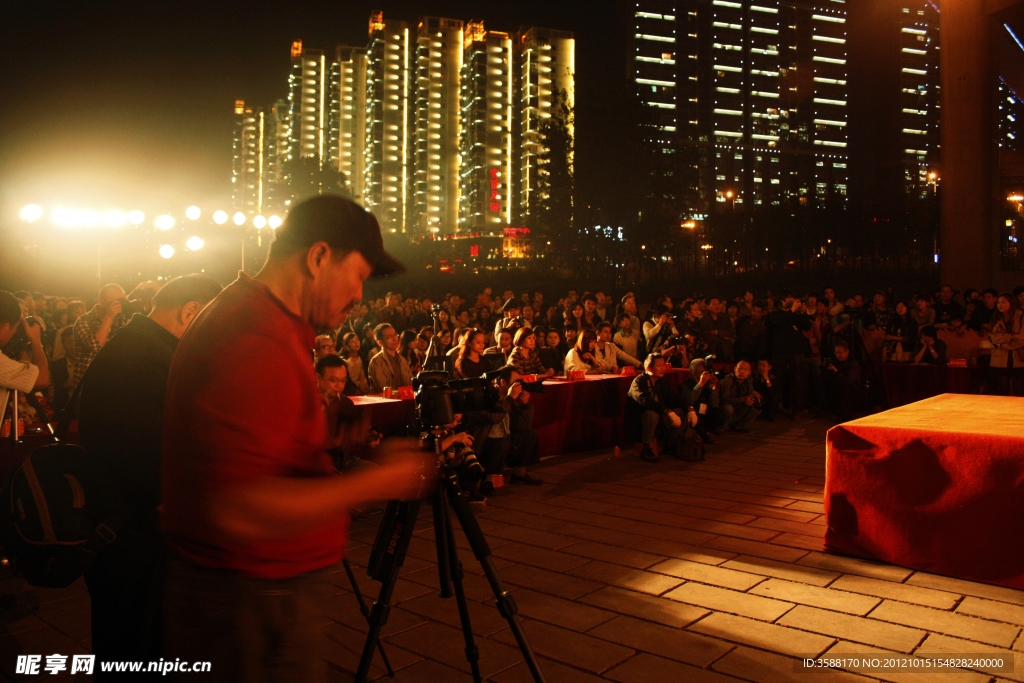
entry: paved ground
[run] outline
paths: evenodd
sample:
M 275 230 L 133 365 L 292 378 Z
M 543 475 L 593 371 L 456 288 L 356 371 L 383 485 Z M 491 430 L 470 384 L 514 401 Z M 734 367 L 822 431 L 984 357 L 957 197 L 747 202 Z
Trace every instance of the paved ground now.
M 825 423 L 784 421 L 770 425 L 760 423 L 754 437 L 725 436 L 699 465 L 668 460 L 654 465 L 604 452 L 548 459 L 538 471 L 548 482 L 539 488 L 514 487 L 491 499 L 480 517 L 503 579 L 514 592 L 526 632 L 551 683 L 686 681 L 691 682 L 856 680 L 980 682 L 994 680 L 987 672 L 858 675 L 844 672 L 793 673 L 793 655 L 868 653 L 1016 653 L 1016 673 L 999 675 L 1024 682 L 1024 592 L 821 553 Z M 429 514 L 424 514 L 397 589 L 384 641 L 399 682 L 469 680 L 455 600 L 440 600 Z M 89 651 L 88 597 L 80 584 L 61 591 L 29 590 L 6 574 L 0 581 L 0 670 L 15 680 L 13 669 L 16 654 Z M 505 621 L 498 614 L 483 574 L 459 535 L 467 572 L 465 583 L 485 679 L 497 683 L 531 680 Z M 330 656 L 334 681 L 351 680 L 366 631 L 346 575 L 338 572 L 325 626 L 336 645 Z M 365 594 L 372 599 L 380 585 L 366 579 L 364 568 L 380 516 L 373 513 L 353 525 L 351 558 Z M 374 676 L 384 674 L 378 657 Z

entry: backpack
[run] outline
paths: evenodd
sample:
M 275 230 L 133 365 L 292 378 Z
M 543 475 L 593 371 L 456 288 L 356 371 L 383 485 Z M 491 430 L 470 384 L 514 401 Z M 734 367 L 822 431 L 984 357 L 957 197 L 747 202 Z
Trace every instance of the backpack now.
M 98 552 L 114 541 L 125 518 L 124 509 L 115 496 L 115 489 L 101 471 L 96 459 L 79 446 L 60 442 L 39 447 L 27 457 L 0 494 L 0 542 L 14 569 L 33 586 L 59 588 L 71 585 L 92 566 Z

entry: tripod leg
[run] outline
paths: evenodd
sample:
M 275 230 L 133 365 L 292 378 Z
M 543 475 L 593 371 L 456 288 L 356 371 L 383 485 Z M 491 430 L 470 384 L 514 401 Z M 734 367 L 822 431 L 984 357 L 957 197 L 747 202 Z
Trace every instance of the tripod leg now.
M 355 594 L 359 607 L 361 613 L 370 624 L 370 612 L 366 605 L 357 583 L 356 578 L 350 564 L 346 557 L 342 562 Z M 378 639 L 377 644 L 377 648 L 388 672 L 389 677 L 393 678 L 395 674 L 385 653 L 382 643 Z
M 450 525 L 450 513 L 444 496 L 439 489 L 439 494 L 432 500 L 432 507 L 440 589 L 439 594 L 441 598 L 448 598 L 452 596 L 452 566 L 448 535 L 440 532 Z
M 356 683 L 365 683 L 372 662 L 374 650 L 379 641 L 381 629 L 387 623 L 391 600 L 400 569 L 404 561 L 420 506 L 418 502 L 401 503 L 393 507 L 395 519 L 382 521 L 382 529 L 388 531 L 391 542 L 381 546 L 385 555 L 391 550 L 393 557 L 386 563 L 387 573 L 382 578 L 376 574 L 386 564 L 371 557 L 370 565 L 373 570 L 373 576 L 382 580 L 381 591 L 371 610 L 368 633 L 355 679 Z M 383 540 L 379 530 L 378 541 Z M 375 548 L 379 545 L 375 541 Z
M 545 679 L 516 615 L 518 611 L 514 599 L 505 588 L 491 558 L 491 553 L 485 537 L 467 501 L 458 484 L 457 479 L 453 473 L 442 481 L 447 494 L 447 498 L 458 519 L 475 556 L 480 563 L 495 596 L 498 610 L 507 621 L 534 679 L 535 683 L 545 683 Z
M 435 528 L 435 533 L 442 534 L 446 537 L 449 559 L 450 577 L 454 586 L 454 591 L 460 616 L 460 620 L 466 644 L 465 652 L 467 660 L 470 665 L 474 682 L 480 683 L 482 680 L 479 668 L 479 650 L 476 646 L 462 580 L 463 576 L 463 568 L 458 556 L 447 498 L 443 496 L 438 496 L 444 509 L 443 517 L 445 525 L 441 528 Z

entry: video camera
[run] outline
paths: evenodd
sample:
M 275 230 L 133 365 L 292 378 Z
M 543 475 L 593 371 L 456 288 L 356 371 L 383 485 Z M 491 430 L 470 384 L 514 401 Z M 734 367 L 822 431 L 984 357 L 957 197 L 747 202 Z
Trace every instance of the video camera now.
M 520 384 L 523 390 L 533 394 L 539 394 L 544 392 L 543 380 L 537 379 L 536 381 L 530 382 L 525 381 L 522 377 L 511 384 Z
M 421 430 L 437 429 L 455 422 L 454 415 L 486 409 L 494 405 L 498 399 L 498 391 L 486 376 L 456 380 L 449 379 L 449 374 L 444 370 L 421 371 L 413 381 L 413 387 L 416 397 L 416 410 L 418 423 Z
M 131 299 L 124 298 L 119 300 L 121 304 L 121 314 L 126 321 L 131 319 L 136 313 L 146 314 L 145 307 L 145 303 L 139 299 Z

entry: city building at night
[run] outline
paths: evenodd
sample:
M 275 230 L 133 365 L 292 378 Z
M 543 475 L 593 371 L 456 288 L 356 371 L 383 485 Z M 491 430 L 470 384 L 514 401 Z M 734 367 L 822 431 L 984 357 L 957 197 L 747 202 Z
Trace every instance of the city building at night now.
M 315 158 L 320 165 L 327 160 L 327 133 L 328 99 L 326 55 L 323 50 L 304 48 L 301 40 L 293 42 L 291 49 L 291 71 L 289 75 L 289 100 L 291 118 L 290 141 L 290 158 Z
M 328 158 L 332 166 L 344 175 L 346 184 L 352 196 L 358 200 L 363 196 L 365 179 L 366 99 L 367 51 L 363 48 L 338 45 L 335 51 L 335 58 L 329 69 Z

